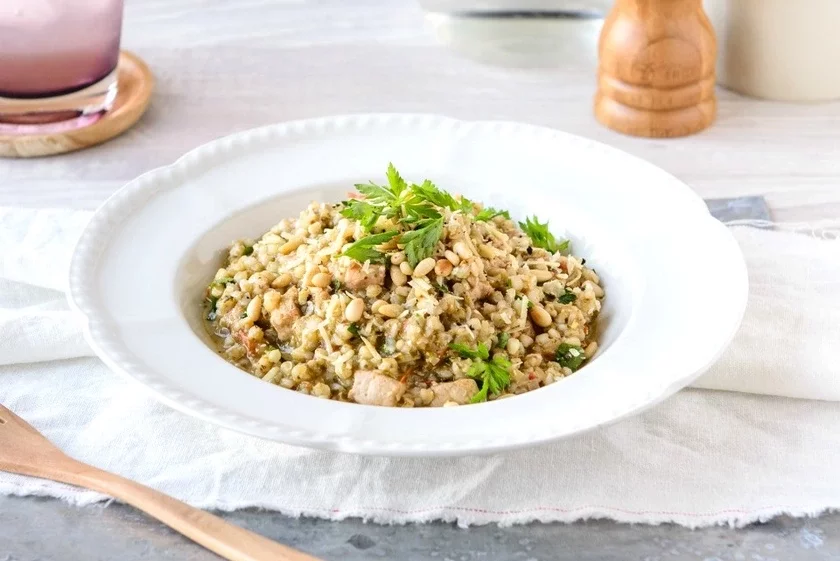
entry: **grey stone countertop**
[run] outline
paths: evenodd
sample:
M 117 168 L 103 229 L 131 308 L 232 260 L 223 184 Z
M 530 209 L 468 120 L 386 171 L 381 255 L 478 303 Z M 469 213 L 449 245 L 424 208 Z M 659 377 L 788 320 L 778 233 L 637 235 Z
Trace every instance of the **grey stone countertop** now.
M 329 561 L 351 561 L 375 559 L 457 561 L 624 561 L 817 561 L 840 560 L 840 513 L 813 519 L 780 518 L 741 529 L 718 527 L 693 530 L 671 525 L 653 526 L 618 524 L 606 521 L 565 524 L 536 524 L 503 528 L 493 525 L 464 529 L 444 523 L 397 526 L 370 525 L 357 519 L 335 522 L 304 518 L 296 519 L 265 511 L 247 510 L 221 514 L 226 520 Z M 0 497 L 0 561 L 156 561 L 161 560 L 210 561 L 220 558 L 132 508 L 116 503 L 78 508 L 54 499 Z

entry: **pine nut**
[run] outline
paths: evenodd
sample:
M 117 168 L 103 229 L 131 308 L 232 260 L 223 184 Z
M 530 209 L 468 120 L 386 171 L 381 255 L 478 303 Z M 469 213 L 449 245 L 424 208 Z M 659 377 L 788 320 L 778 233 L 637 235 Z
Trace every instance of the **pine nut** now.
M 597 342 L 593 341 L 586 347 L 584 352 L 585 352 L 586 357 L 589 358 L 593 357 L 597 351 L 598 347 L 598 346 Z
M 400 263 L 399 267 L 402 272 L 406 275 L 409 276 L 413 274 L 413 269 L 407 261 L 403 261 L 405 262 Z
M 404 286 L 407 282 L 407 276 L 401 271 L 400 266 L 392 265 L 390 271 L 391 279 L 396 286 Z
M 287 255 L 293 252 L 303 243 L 303 238 L 297 237 L 290 240 L 284 244 L 280 246 L 278 250 L 280 254 Z
M 550 280 L 554 278 L 554 274 L 552 271 L 544 270 L 533 270 L 531 272 L 538 282 L 545 282 Z
M 453 269 L 453 265 L 449 260 L 445 259 L 439 259 L 436 263 L 434 268 L 436 275 L 444 277 L 449 275 Z
M 400 251 L 395 253 L 390 256 L 391 260 L 392 265 L 399 265 L 406 260 L 406 257 L 404 252 Z
M 399 316 L 403 309 L 398 305 L 394 304 L 384 304 L 378 308 L 378 314 L 391 318 L 395 318 Z
M 460 264 L 460 258 L 457 254 L 450 250 L 446 250 L 444 254 L 445 258 L 451 262 L 453 266 L 456 266 Z
M 286 288 L 292 281 L 292 277 L 289 273 L 285 272 L 278 275 L 278 277 L 270 284 L 274 288 Z
M 453 246 L 453 250 L 460 258 L 465 259 L 472 257 L 472 253 L 464 242 L 458 241 Z
M 249 321 L 249 322 L 253 323 L 259 320 L 261 314 L 262 304 L 262 298 L 259 294 L 250 301 L 247 307 L 246 312 L 246 317 Z
M 350 302 L 345 310 L 345 319 L 350 322 L 356 322 L 360 320 L 363 314 L 365 306 L 364 301 L 360 298 L 355 298 Z
M 418 263 L 413 272 L 413 276 L 418 277 L 423 277 L 427 275 L 435 268 L 436 263 L 434 258 L 430 257 L 425 259 Z
M 385 305 L 387 304 L 387 302 L 383 300 L 377 300 L 372 304 L 371 308 L 371 311 L 375 314 L 379 313 L 380 308 Z
M 332 279 L 331 275 L 327 273 L 320 272 L 312 276 L 310 282 L 313 286 L 317 287 L 322 288 L 329 286 Z
M 543 307 L 538 305 L 534 305 L 530 311 L 530 317 L 538 326 L 543 327 L 549 327 L 552 323 L 552 319 L 550 315 Z

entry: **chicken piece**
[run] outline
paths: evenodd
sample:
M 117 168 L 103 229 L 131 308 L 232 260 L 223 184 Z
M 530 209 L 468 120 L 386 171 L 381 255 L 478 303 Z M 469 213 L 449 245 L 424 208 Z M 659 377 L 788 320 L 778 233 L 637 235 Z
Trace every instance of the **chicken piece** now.
M 439 407 L 450 401 L 461 405 L 469 403 L 472 398 L 478 391 L 478 387 L 476 383 L 473 379 L 466 378 L 455 381 L 437 384 L 430 388 L 435 395 L 429 406 Z
M 383 285 L 385 276 L 385 267 L 382 265 L 369 265 L 367 271 L 363 270 L 363 266 L 356 262 L 353 262 L 346 271 L 344 278 L 344 283 L 347 288 L 351 290 L 357 290 L 364 289 L 372 285 Z
M 292 338 L 294 322 L 301 316 L 297 303 L 298 295 L 298 289 L 293 287 L 284 294 L 281 302 L 277 308 L 271 312 L 270 318 L 270 322 L 277 334 L 277 338 L 281 341 L 287 341 Z
M 493 293 L 493 287 L 485 280 L 478 280 L 475 285 L 470 287 L 470 291 L 469 294 L 473 301 L 476 302 L 488 297 Z
M 371 371 L 360 370 L 355 372 L 353 386 L 351 392 L 351 399 L 360 404 L 395 407 L 407 389 L 404 384 L 386 375 Z

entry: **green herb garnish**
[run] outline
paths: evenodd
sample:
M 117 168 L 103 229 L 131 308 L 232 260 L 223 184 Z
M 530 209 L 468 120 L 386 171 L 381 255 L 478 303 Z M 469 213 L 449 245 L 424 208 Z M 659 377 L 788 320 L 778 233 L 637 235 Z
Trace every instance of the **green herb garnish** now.
M 533 217 L 527 218 L 525 222 L 519 222 L 519 225 L 522 230 L 530 239 L 533 246 L 544 249 L 552 253 L 569 250 L 569 240 L 565 240 L 558 242 L 548 228 L 548 223 L 540 223 L 536 216 Z
M 348 327 L 348 330 L 352 335 L 357 336 L 359 335 L 359 329 L 358 324 L 354 322 L 355 323 L 351 323 Z
M 582 348 L 578 346 L 570 345 L 562 342 L 558 347 L 555 354 L 555 361 L 559 363 L 562 367 L 567 367 L 574 372 L 580 368 L 582 364 L 587 358 Z
M 557 301 L 562 304 L 568 304 L 572 303 L 576 301 L 577 297 L 575 293 L 565 288 L 565 292 L 557 298 Z
M 334 293 L 337 292 L 342 289 L 343 285 L 339 279 L 333 278 L 330 283 L 331 288 Z
M 233 277 L 221 277 L 223 278 L 216 279 L 210 284 L 212 285 L 223 286 L 229 283 L 235 282 Z
M 502 216 L 508 220 L 511 218 L 508 211 L 502 211 L 489 207 L 480 211 L 474 218 L 478 221 L 488 221 L 497 216 Z
M 405 248 L 406 257 L 410 265 L 414 267 L 421 261 L 433 255 L 438 242 L 441 238 L 443 226 L 443 219 L 439 218 L 434 220 L 425 220 L 418 223 L 418 228 L 404 233 L 400 238 L 399 243 L 404 244 Z
M 511 336 L 507 333 L 501 333 L 498 338 L 496 346 L 500 348 L 505 348 Z
M 490 360 L 489 351 L 486 345 L 480 343 L 475 350 L 470 349 L 464 345 L 451 343 L 450 348 L 457 352 L 461 357 L 471 359 L 472 363 L 467 373 L 468 376 L 481 382 L 480 390 L 471 398 L 471 403 L 487 401 L 489 395 L 499 395 L 510 383 L 510 373 L 511 365 L 510 361 L 500 355 L 496 355 Z
M 250 256 L 254 251 L 254 247 L 252 246 L 245 246 L 242 253 L 243 256 Z
M 399 233 L 396 231 L 389 231 L 365 237 L 353 243 L 342 253 L 360 262 L 370 261 L 372 263 L 384 263 L 386 257 L 384 253 L 374 248 L 390 240 Z

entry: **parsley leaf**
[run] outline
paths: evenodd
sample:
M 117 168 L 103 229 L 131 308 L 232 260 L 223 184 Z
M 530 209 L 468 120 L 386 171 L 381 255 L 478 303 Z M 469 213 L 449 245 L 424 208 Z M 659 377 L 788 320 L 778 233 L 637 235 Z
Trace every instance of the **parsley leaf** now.
M 496 395 L 502 392 L 510 383 L 510 376 L 511 364 L 509 360 L 500 355 L 495 356 L 489 361 L 489 352 L 486 345 L 480 343 L 474 351 L 462 344 L 453 344 L 449 346 L 463 358 L 469 358 L 473 361 L 466 375 L 481 382 L 480 390 L 471 398 L 471 403 L 486 401 L 489 395 Z
M 427 179 L 420 185 L 412 185 L 412 190 L 422 199 L 440 207 L 446 207 L 454 211 L 463 209 L 463 204 L 454 198 L 451 194 L 436 187 L 431 181 Z
M 469 358 L 475 360 L 487 360 L 489 357 L 489 352 L 487 346 L 480 343 L 474 351 L 465 345 L 454 343 L 449 347 L 458 353 L 463 358 Z
M 510 338 L 509 334 L 504 332 L 499 335 L 496 346 L 500 348 L 505 348 Z
M 497 216 L 502 216 L 507 219 L 511 218 L 508 211 L 502 211 L 495 209 L 491 207 L 488 207 L 481 210 L 475 217 L 476 221 L 488 221 Z
M 575 293 L 565 288 L 565 292 L 557 298 L 557 301 L 562 304 L 568 304 L 572 303 L 576 301 L 577 297 Z
M 396 196 L 398 196 L 406 189 L 407 185 L 396 169 L 393 163 L 389 163 L 386 175 L 392 192 Z
M 533 246 L 544 249 L 552 253 L 569 250 L 569 240 L 565 240 L 558 242 L 548 228 L 548 223 L 540 223 L 536 216 L 533 217 L 527 218 L 525 222 L 519 222 L 519 225 L 522 230 L 530 239 Z
M 385 254 L 374 248 L 388 241 L 399 234 L 397 231 L 389 231 L 365 237 L 353 243 L 342 253 L 360 262 L 370 261 L 372 263 L 383 263 L 385 260 Z
M 358 324 L 354 322 L 355 323 L 351 323 L 348 327 L 348 330 L 352 335 L 357 336 L 359 335 L 359 329 Z
M 343 216 L 360 222 L 365 230 L 370 231 L 374 226 L 382 213 L 382 208 L 376 206 L 365 201 L 352 199 L 343 203 L 345 208 L 339 212 Z
M 579 369 L 583 363 L 587 358 L 582 348 L 578 346 L 570 345 L 562 342 L 558 347 L 555 354 L 555 361 L 559 363 L 561 366 L 570 368 L 573 372 Z
M 443 227 L 443 218 L 421 220 L 418 224 L 419 228 L 405 233 L 399 238 L 399 243 L 403 244 L 407 259 L 413 268 L 421 261 L 433 255 L 438 242 L 441 238 Z

